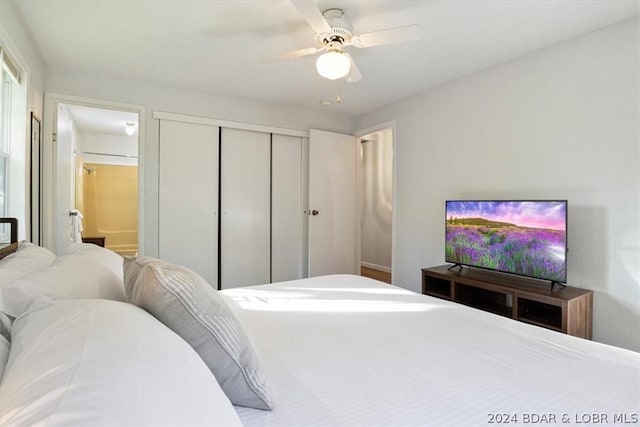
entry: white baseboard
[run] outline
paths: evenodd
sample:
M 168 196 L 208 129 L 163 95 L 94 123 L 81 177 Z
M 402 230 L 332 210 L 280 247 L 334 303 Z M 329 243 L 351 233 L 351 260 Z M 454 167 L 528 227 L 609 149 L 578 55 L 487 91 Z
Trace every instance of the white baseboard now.
M 390 267 L 383 266 L 375 264 L 362 261 L 361 262 L 361 267 L 364 267 L 384 272 L 389 273 L 392 271 Z

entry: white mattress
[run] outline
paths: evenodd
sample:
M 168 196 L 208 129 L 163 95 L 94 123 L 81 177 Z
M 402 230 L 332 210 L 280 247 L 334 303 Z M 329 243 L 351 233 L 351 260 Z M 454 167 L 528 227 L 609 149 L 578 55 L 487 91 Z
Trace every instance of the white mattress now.
M 632 420 L 640 410 L 640 354 L 569 336 L 419 294 L 359 276 L 335 275 L 223 291 L 234 303 L 234 309 L 248 330 L 260 355 L 274 399 L 274 411 L 265 411 L 236 407 L 244 426 L 359 425 L 481 425 L 503 420 L 505 414 L 520 425 L 546 414 L 549 424 L 578 423 L 591 414 L 604 414 L 610 423 L 621 414 Z

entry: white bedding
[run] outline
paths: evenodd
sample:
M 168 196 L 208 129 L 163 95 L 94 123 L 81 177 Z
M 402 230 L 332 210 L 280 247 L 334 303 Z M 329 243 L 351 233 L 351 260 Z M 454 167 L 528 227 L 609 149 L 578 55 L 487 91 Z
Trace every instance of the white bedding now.
M 53 427 L 142 426 L 239 426 L 240 422 L 231 404 L 205 364 L 188 344 L 142 309 L 127 303 L 97 299 L 64 299 L 56 301 L 42 297 L 36 301 L 29 311 L 15 321 L 9 358 L 0 387 L 0 427 L 40 426 Z
M 640 409 L 640 354 L 543 329 L 357 276 L 337 275 L 222 291 L 234 302 L 234 309 L 246 327 L 260 355 L 273 396 L 273 412 L 236 407 L 244 426 L 355 425 L 468 425 L 497 424 L 508 416 L 510 423 L 524 424 L 537 418 L 547 424 L 580 423 L 593 414 L 603 414 L 609 424 L 623 417 L 637 422 Z

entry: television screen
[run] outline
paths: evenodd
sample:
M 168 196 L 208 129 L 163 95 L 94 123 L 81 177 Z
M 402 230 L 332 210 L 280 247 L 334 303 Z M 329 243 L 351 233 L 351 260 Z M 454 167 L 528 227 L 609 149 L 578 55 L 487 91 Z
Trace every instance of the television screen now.
M 567 201 L 446 201 L 446 262 L 488 269 L 548 280 L 555 282 L 566 283 L 566 257 Z

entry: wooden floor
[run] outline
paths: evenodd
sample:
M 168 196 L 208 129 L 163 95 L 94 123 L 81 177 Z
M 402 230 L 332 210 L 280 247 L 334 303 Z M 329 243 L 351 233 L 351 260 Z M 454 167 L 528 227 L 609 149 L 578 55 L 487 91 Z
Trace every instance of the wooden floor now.
M 391 274 L 374 269 L 369 268 L 365 267 L 361 267 L 361 276 L 367 277 L 391 284 Z

